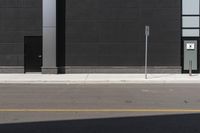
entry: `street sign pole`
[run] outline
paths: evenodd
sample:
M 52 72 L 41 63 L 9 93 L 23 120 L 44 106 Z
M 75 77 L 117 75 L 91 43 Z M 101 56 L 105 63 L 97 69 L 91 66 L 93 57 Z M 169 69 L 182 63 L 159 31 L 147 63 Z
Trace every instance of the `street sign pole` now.
M 148 37 L 150 33 L 150 29 L 149 26 L 145 26 L 145 37 L 146 35 L 145 42 L 145 79 L 148 79 L 148 74 L 147 76 L 148 70 Z

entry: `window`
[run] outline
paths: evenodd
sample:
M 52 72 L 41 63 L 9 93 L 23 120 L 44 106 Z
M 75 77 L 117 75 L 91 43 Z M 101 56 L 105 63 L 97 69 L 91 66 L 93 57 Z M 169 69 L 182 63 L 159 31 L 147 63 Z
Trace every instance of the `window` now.
M 183 12 L 182 10 L 183 15 L 199 15 L 199 0 L 182 0 L 182 6 Z
M 182 30 L 183 34 L 182 36 L 186 37 L 190 37 L 199 36 L 199 29 L 184 29 Z
M 194 27 L 198 28 L 199 26 L 199 17 L 197 16 L 193 17 L 189 16 L 185 16 L 183 17 L 182 18 L 182 27 L 185 28 L 189 27 L 196 28 Z
M 200 8 L 199 10 L 200 6 L 200 0 L 182 0 L 182 36 L 185 37 L 199 37 L 200 31 Z

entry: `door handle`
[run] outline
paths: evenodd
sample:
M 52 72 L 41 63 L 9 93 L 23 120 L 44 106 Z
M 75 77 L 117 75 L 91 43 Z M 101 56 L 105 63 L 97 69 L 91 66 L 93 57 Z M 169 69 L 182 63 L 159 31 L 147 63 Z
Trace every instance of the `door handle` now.
M 38 58 L 42 58 L 42 55 L 38 55 Z

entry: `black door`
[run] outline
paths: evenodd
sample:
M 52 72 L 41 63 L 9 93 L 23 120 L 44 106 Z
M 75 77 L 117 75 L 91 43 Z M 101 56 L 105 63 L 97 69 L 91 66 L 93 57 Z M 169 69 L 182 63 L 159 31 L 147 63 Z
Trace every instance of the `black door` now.
M 27 38 L 26 36 L 24 40 L 25 54 L 25 72 L 41 72 L 42 60 L 42 37 L 40 36 L 27 36 Z

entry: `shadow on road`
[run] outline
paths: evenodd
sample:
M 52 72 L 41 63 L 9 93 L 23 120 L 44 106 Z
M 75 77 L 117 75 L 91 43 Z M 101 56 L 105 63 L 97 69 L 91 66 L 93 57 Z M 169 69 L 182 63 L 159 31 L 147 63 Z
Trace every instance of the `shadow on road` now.
M 134 117 L 114 118 L 96 119 L 74 120 L 53 121 L 47 122 L 22 123 L 16 124 L 1 124 L 0 127 L 0 133 L 55 133 L 200 133 L 200 114 L 188 114 L 186 115 L 172 115 L 154 116 Z

